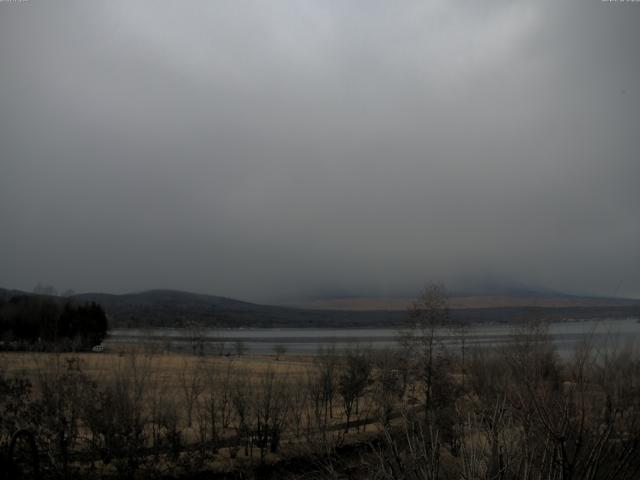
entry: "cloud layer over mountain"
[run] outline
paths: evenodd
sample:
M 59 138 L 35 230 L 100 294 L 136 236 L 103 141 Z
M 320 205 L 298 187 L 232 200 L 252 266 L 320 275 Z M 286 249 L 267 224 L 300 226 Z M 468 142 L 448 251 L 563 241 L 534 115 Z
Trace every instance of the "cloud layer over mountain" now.
M 268 302 L 323 292 L 407 293 L 434 279 L 454 285 L 485 278 L 540 285 L 571 292 L 640 296 L 640 28 L 640 4 L 599 2 L 342 1 L 42 1 L 0 4 L 0 286 L 30 289 L 39 280 L 65 288 L 119 292 L 156 287 L 179 288 Z

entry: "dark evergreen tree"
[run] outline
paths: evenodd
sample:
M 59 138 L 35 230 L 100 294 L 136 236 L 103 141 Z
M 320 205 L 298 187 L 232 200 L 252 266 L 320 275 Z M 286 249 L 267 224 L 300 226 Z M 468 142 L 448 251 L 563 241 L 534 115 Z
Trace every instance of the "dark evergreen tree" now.
M 100 344 L 105 337 L 108 329 L 108 323 L 104 310 L 97 303 L 77 304 L 70 300 L 63 304 L 58 300 L 51 297 L 34 295 L 18 295 L 0 303 L 0 336 L 5 340 L 10 339 L 33 344 L 37 343 L 43 345 L 49 344 L 60 345 L 63 340 L 70 339 L 81 348 L 88 349 L 95 345 Z

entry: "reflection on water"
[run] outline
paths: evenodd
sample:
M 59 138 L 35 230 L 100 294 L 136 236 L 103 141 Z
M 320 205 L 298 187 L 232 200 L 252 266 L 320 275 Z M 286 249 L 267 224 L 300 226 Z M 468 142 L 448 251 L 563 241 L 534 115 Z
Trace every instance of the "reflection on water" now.
M 343 329 L 301 328 L 229 329 L 205 329 L 195 332 L 189 329 L 177 328 L 159 328 L 155 329 L 113 329 L 105 345 L 124 344 L 157 344 L 173 350 L 189 350 L 195 336 L 203 342 L 205 351 L 210 352 L 219 351 L 222 346 L 228 351 L 233 351 L 233 345 L 241 341 L 249 352 L 259 354 L 272 354 L 276 345 L 284 345 L 288 353 L 297 354 L 315 354 L 319 348 L 333 345 L 338 349 L 351 347 L 356 344 L 377 348 L 392 347 L 398 345 L 398 331 L 394 328 L 347 328 Z M 589 340 L 596 346 L 621 347 L 637 343 L 640 338 L 640 322 L 636 319 L 616 319 L 557 322 L 550 324 L 550 333 L 561 354 L 571 352 L 577 344 Z M 495 346 L 509 342 L 514 332 L 514 325 L 471 325 L 465 337 L 466 344 L 470 346 Z M 455 345 L 460 340 L 452 331 L 444 329 L 439 332 L 445 344 Z

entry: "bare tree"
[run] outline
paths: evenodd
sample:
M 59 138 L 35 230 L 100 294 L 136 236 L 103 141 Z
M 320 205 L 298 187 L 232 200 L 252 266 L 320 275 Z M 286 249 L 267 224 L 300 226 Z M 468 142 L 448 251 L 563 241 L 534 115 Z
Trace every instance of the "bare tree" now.
M 333 418 L 333 403 L 337 388 L 338 356 L 333 345 L 327 348 L 320 348 L 314 360 L 319 372 L 319 376 L 318 380 L 322 394 L 320 402 L 324 409 L 324 423 L 327 424 L 329 419 Z
M 458 341 L 460 349 L 460 363 L 461 385 L 462 392 L 464 392 L 466 388 L 466 371 L 467 339 L 470 329 L 468 324 L 464 321 L 449 321 L 449 327 L 456 340 Z
M 449 319 L 449 310 L 448 299 L 445 287 L 440 284 L 432 284 L 425 287 L 422 292 L 409 308 L 409 327 L 400 333 L 401 341 L 409 355 L 418 360 L 418 370 L 424 386 L 424 401 L 425 413 L 429 412 L 431 401 L 435 359 L 437 354 L 436 349 L 441 346 L 439 340 L 442 328 L 448 325 Z
M 115 366 L 113 375 L 106 379 L 92 392 L 92 396 L 85 404 L 84 424 L 91 435 L 92 447 L 101 453 L 102 461 L 114 463 L 120 477 L 131 478 L 145 461 L 144 448 L 147 443 L 145 427 L 150 421 L 148 405 L 150 396 L 154 394 L 150 388 L 152 377 L 152 356 L 126 355 Z
M 203 390 L 202 370 L 199 363 L 195 368 L 187 359 L 183 359 L 182 366 L 179 375 L 180 386 L 182 391 L 187 419 L 187 426 L 191 428 L 192 424 L 194 407 L 197 403 L 200 396 Z
M 231 401 L 234 413 L 234 420 L 233 425 L 236 431 L 238 442 L 236 448 L 244 447 L 245 456 L 252 454 L 253 446 L 254 415 L 253 408 L 254 404 L 253 400 L 252 387 L 249 383 L 249 373 L 246 371 L 238 371 L 232 386 Z
M 360 349 L 355 349 L 346 352 L 345 357 L 346 364 L 343 369 L 339 377 L 339 392 L 343 401 L 343 407 L 346 419 L 345 428 L 345 432 L 349 431 L 352 414 L 358 414 L 360 400 L 371 378 L 371 362 L 366 352 Z
M 198 406 L 200 420 L 201 436 L 204 439 L 210 438 L 214 442 L 214 446 L 222 437 L 230 425 L 232 409 L 231 401 L 233 376 L 234 376 L 234 362 L 230 359 L 225 361 L 223 365 L 213 365 L 204 367 L 202 376 L 204 382 L 203 389 Z
M 373 395 L 373 399 L 378 409 L 378 415 L 383 426 L 389 425 L 394 409 L 404 396 L 404 386 L 402 378 L 402 373 L 398 359 L 399 356 L 396 350 L 387 349 L 379 351 L 372 355 L 373 363 L 375 367 L 374 373 L 375 379 Z
M 253 434 L 260 452 L 260 461 L 264 460 L 267 449 L 273 453 L 277 452 L 282 434 L 290 407 L 290 397 L 286 376 L 276 374 L 272 368 L 268 368 L 261 376 L 254 395 L 252 396 L 254 403 L 253 410 L 255 418 L 255 425 Z

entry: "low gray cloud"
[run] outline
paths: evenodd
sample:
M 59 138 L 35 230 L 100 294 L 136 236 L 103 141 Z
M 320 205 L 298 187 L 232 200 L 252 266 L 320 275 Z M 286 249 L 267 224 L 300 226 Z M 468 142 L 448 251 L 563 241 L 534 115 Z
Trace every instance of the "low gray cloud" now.
M 30 289 L 38 280 L 77 290 L 127 291 L 158 287 L 178 288 L 271 302 L 324 292 L 397 294 L 416 291 L 425 281 L 440 279 L 455 286 L 473 278 L 496 278 L 572 292 L 640 296 L 640 118 L 640 4 L 599 2 L 340 1 L 102 1 L 0 2 L 0 286 Z

